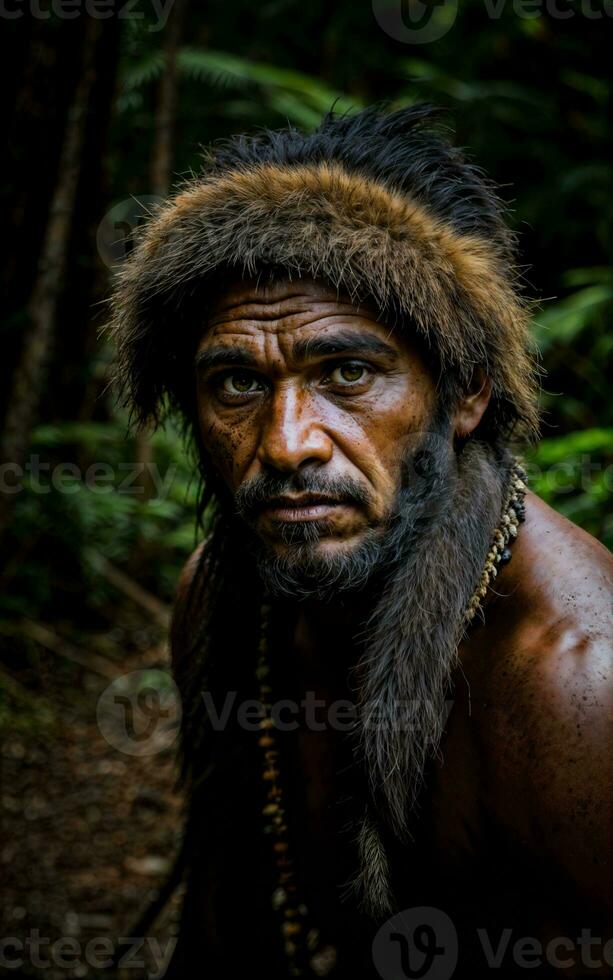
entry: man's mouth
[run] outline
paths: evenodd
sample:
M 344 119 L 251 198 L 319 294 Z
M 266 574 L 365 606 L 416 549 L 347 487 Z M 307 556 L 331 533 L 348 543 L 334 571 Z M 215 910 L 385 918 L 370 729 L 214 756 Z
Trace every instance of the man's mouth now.
M 260 513 L 269 519 L 277 522 L 292 523 L 323 520 L 330 517 L 337 509 L 346 505 L 343 501 L 322 494 L 310 493 L 304 493 L 295 495 L 284 495 L 271 498 L 262 506 Z

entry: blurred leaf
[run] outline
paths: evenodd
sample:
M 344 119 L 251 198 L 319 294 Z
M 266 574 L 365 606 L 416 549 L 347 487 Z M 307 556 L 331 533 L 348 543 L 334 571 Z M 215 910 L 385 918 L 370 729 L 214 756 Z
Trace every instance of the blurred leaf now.
M 404 76 L 422 82 L 427 82 L 438 91 L 442 92 L 459 101 L 470 102 L 504 100 L 526 103 L 533 107 L 543 108 L 546 104 L 546 98 L 538 92 L 509 81 L 466 81 L 453 77 L 432 62 L 416 58 L 403 59 L 401 66 Z
M 278 111 L 286 112 L 299 123 L 305 118 L 310 126 L 320 121 L 321 114 L 328 111 L 335 102 L 337 111 L 342 111 L 360 108 L 356 100 L 349 101 L 338 92 L 331 89 L 315 78 L 296 71 L 253 61 L 223 52 L 185 47 L 179 52 L 178 61 L 180 68 L 186 75 L 218 87 L 241 87 L 256 85 L 276 93 L 285 91 L 286 108 Z M 275 93 L 275 99 L 280 100 L 280 95 Z
M 568 86 L 580 92 L 586 93 L 599 103 L 606 104 L 609 94 L 610 89 L 608 84 L 602 79 L 573 70 L 567 70 L 562 73 L 562 80 Z
M 583 330 L 591 325 L 595 316 L 613 302 L 613 285 L 589 285 L 539 312 L 534 324 L 534 337 L 540 349 L 544 352 L 552 343 L 569 345 Z
M 613 269 L 606 267 L 592 267 L 590 268 L 579 268 L 568 270 L 562 275 L 562 282 L 569 287 L 575 287 L 603 283 L 613 284 Z
M 144 57 L 135 63 L 128 63 L 124 64 L 121 76 L 121 89 L 123 93 L 139 88 L 156 80 L 161 76 L 164 66 L 164 54 L 160 51 L 154 51 Z
M 568 460 L 580 454 L 600 453 L 607 451 L 613 456 L 613 427 L 604 429 L 590 429 L 578 432 L 573 432 L 566 435 L 552 438 L 542 439 L 538 445 L 533 457 L 543 465 L 548 465 Z

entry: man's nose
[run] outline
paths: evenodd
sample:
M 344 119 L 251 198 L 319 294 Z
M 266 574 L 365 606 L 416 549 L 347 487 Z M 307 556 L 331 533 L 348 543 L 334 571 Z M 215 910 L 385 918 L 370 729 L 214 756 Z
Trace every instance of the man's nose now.
M 285 472 L 295 471 L 307 463 L 323 464 L 330 460 L 333 449 L 332 442 L 314 411 L 312 401 L 307 392 L 291 385 L 285 385 L 274 392 L 269 405 L 268 414 L 263 427 L 257 457 L 261 464 Z

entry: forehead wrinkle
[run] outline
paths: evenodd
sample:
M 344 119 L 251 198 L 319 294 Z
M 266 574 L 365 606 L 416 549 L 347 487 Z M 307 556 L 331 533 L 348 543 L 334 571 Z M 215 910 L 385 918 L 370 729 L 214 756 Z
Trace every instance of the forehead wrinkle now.
M 254 306 L 258 311 L 267 306 L 278 308 L 295 305 L 299 309 L 303 309 L 314 303 L 326 303 L 344 307 L 352 305 L 350 297 L 341 289 L 325 281 L 316 281 L 309 277 L 285 278 L 271 282 L 262 282 L 259 275 L 256 279 L 245 279 L 232 282 L 215 299 L 212 309 L 213 313 L 226 312 L 231 309 Z
M 213 317 L 230 315 L 236 310 L 247 318 L 257 319 L 278 318 L 284 316 L 308 311 L 315 303 L 320 307 L 330 307 L 338 309 L 355 311 L 355 307 L 329 298 L 325 299 L 307 295 L 279 299 L 235 300 L 223 306 L 215 306 L 212 311 Z
M 245 324 L 253 326 L 260 326 L 265 330 L 268 324 L 272 329 L 278 329 L 278 325 L 289 319 L 294 319 L 298 321 L 295 326 L 306 325 L 317 320 L 324 320 L 336 317 L 344 319 L 358 317 L 371 319 L 368 310 L 360 310 L 353 306 L 329 302 L 317 302 L 315 310 L 312 300 L 303 309 L 282 309 L 282 304 L 267 304 L 269 311 L 266 315 L 252 315 L 258 312 L 250 310 L 248 305 L 238 304 L 212 315 L 208 319 L 208 327 L 217 328 L 230 324 Z
M 350 314 L 343 314 L 336 311 L 325 314 L 320 311 L 310 311 L 308 316 L 301 314 L 291 314 L 286 317 L 263 321 L 245 318 L 238 319 L 226 318 L 214 324 L 209 323 L 208 327 L 202 340 L 202 345 L 214 338 L 243 337 L 256 342 L 262 337 L 267 344 L 267 338 L 275 336 L 282 340 L 287 335 L 315 324 L 320 324 L 322 332 L 337 324 L 347 324 L 349 320 L 360 316 L 354 312 Z
M 358 354 L 379 354 L 396 360 L 400 353 L 392 337 L 394 331 L 373 318 L 361 316 L 353 307 L 349 314 L 340 313 L 335 304 L 332 312 L 324 313 L 320 310 L 288 315 L 274 320 L 242 319 L 225 318 L 210 329 L 201 343 L 200 351 L 205 351 L 209 346 L 214 348 L 216 362 L 220 361 L 224 347 L 229 353 L 228 359 L 237 364 L 237 358 L 231 350 L 237 347 L 246 353 L 244 363 L 259 361 L 262 355 L 271 363 L 285 361 L 288 366 L 291 361 L 298 362 L 353 350 Z M 247 346 L 239 342 L 247 339 Z M 384 331 L 385 340 L 379 335 Z M 369 329 L 376 325 L 379 330 Z M 209 359 L 203 356 L 203 362 Z

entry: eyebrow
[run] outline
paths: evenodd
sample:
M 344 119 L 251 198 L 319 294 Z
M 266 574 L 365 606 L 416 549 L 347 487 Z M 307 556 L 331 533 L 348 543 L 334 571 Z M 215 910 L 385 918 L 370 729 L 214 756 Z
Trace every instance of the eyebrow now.
M 257 367 L 257 361 L 252 352 L 245 348 L 234 346 L 230 347 L 226 346 L 216 346 L 218 347 L 206 348 L 196 353 L 194 362 L 196 370 L 208 370 L 223 365 Z
M 344 353 L 381 355 L 397 361 L 399 355 L 397 349 L 374 335 L 368 335 L 350 330 L 341 330 L 334 334 L 298 340 L 294 346 L 292 352 L 294 357 L 299 360 L 306 360 L 310 358 L 330 356 Z
M 339 354 L 375 355 L 384 356 L 395 361 L 399 356 L 396 348 L 377 337 L 349 330 L 341 330 L 332 335 L 318 336 L 299 340 L 293 345 L 292 356 L 298 360 L 307 360 L 311 358 L 333 356 Z M 219 366 L 245 366 L 254 368 L 258 366 L 258 360 L 249 349 L 243 347 L 218 345 L 198 352 L 195 357 L 195 367 L 198 371 L 214 369 Z

